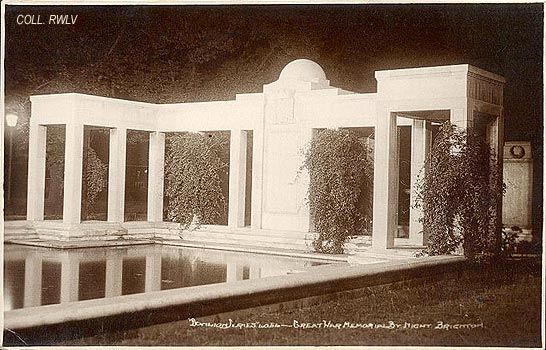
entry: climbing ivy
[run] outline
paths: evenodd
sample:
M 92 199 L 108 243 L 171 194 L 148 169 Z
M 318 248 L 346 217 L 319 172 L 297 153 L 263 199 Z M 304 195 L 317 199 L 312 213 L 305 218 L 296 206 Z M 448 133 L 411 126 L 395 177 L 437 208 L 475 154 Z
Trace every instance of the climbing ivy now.
M 229 143 L 229 138 L 218 133 L 213 137 L 198 133 L 178 133 L 169 136 L 167 140 L 166 165 L 165 170 L 166 177 L 165 192 L 168 200 L 167 211 L 168 220 L 182 224 L 184 228 L 188 228 L 195 218 L 198 224 L 212 224 L 221 216 L 226 206 L 226 200 L 222 192 L 220 176 L 220 172 L 228 165 L 222 161 L 220 155 L 225 145 Z
M 338 130 L 326 129 L 318 132 L 313 138 L 306 152 L 303 167 L 308 170 L 310 177 L 310 183 L 308 193 L 309 204 L 313 219 L 314 228 L 318 235 L 313 244 L 314 248 L 317 252 L 337 254 L 343 253 L 343 245 L 348 237 L 362 232 L 365 224 L 371 222 L 371 205 L 373 182 L 373 162 L 370 156 L 370 150 L 365 141 L 361 139 L 353 132 L 346 130 Z
M 421 172 L 417 184 L 417 200 L 415 206 L 423 208 L 423 218 L 424 236 L 428 238 L 428 245 L 424 252 L 429 255 L 452 254 L 462 246 L 465 256 L 474 261 L 481 261 L 498 253 L 500 246 L 500 229 L 497 209 L 503 194 L 503 187 L 494 151 L 485 141 L 483 135 L 478 135 L 471 127 L 465 131 L 446 122 L 441 127 L 425 166 L 426 171 Z
M 84 159 L 84 177 L 86 185 L 86 196 L 85 201 L 86 207 L 89 213 L 94 213 L 95 211 L 94 204 L 98 196 L 106 187 L 108 179 L 107 178 L 108 165 L 99 158 L 96 152 L 92 147 L 88 146 L 86 149 L 86 155 Z

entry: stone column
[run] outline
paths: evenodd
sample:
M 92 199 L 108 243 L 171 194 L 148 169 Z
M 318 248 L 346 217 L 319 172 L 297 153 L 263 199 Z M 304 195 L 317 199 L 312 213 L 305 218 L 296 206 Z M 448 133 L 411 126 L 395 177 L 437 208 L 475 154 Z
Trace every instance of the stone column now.
M 83 149 L 84 126 L 81 124 L 66 124 L 65 159 L 64 190 L 63 213 L 63 222 L 66 224 L 79 224 L 81 220 L 82 188 Z
M 25 258 L 25 265 L 24 288 L 24 307 L 32 307 L 41 305 L 42 279 L 42 257 L 32 254 Z
M 145 286 L 145 292 L 153 291 L 157 291 L 161 290 L 161 255 L 156 253 L 151 254 L 146 256 Z
M 109 297 L 118 296 L 122 294 L 122 273 L 123 261 L 121 257 L 117 256 L 113 256 L 106 259 L 106 274 L 105 293 L 105 297 Z
M 61 267 L 61 285 L 60 302 L 63 303 L 69 302 L 78 301 L 79 293 L 79 259 L 69 258 L 67 254 L 62 258 Z
M 504 157 L 504 112 L 501 108 L 500 114 L 496 117 L 495 121 L 492 126 L 491 135 L 492 139 L 490 144 L 494 147 L 497 158 L 498 164 L 500 168 L 502 175 L 502 164 Z
M 385 108 L 378 107 L 377 120 L 375 131 L 375 145 L 374 150 L 375 154 L 374 171 L 373 225 L 372 242 L 372 249 L 387 249 L 394 247 L 394 238 L 397 231 L 397 219 L 398 201 L 397 184 L 398 186 L 397 128 L 396 115 Z
M 40 221 L 44 220 L 44 210 L 45 180 L 47 127 L 31 122 L 29 130 L 29 148 L 28 171 L 27 215 L 27 220 L 32 221 Z
M 147 218 L 149 222 L 163 222 L 163 205 L 164 183 L 165 142 L 165 134 L 161 132 L 150 132 L 149 152 L 148 183 Z
M 252 171 L 252 193 L 251 200 L 252 204 L 251 217 L 251 227 L 255 230 L 262 228 L 263 195 L 263 172 L 264 150 L 264 132 L 263 127 L 254 129 L 253 134 L 253 148 Z
M 261 268 L 258 266 L 250 266 L 249 269 L 249 279 L 257 279 L 261 278 Z
M 411 159 L 411 176 L 410 201 L 409 242 L 418 245 L 424 245 L 423 227 L 419 219 L 422 215 L 422 208 L 414 208 L 416 201 L 416 189 L 418 177 L 424 177 L 425 171 L 424 166 L 431 147 L 432 133 L 429 127 L 429 123 L 424 120 L 419 120 L 415 119 L 412 123 Z
M 465 128 L 465 129 L 469 126 L 473 119 L 473 106 L 470 105 L 465 108 L 456 108 L 450 109 L 450 123 L 460 128 Z
M 108 222 L 124 222 L 124 210 L 125 188 L 126 162 L 126 138 L 127 130 L 124 128 L 112 128 L 110 132 L 109 165 L 108 184 Z
M 227 282 L 233 282 L 243 280 L 243 267 L 234 263 L 227 263 L 226 283 Z
M 298 196 L 298 200 L 300 204 L 299 215 L 306 219 L 300 223 L 298 232 L 307 232 L 314 231 L 314 226 L 313 219 L 308 201 L 306 200 L 310 183 L 310 175 L 307 169 L 303 169 L 298 175 L 297 186 Z M 313 137 L 313 129 L 308 124 L 302 126 L 300 133 L 301 137 L 300 144 L 300 150 L 306 146 L 311 144 Z M 298 163 L 303 164 L 305 157 L 299 150 L 299 156 Z
M 499 175 L 498 184 L 500 187 L 504 182 L 503 176 L 504 160 L 504 110 L 501 108 L 500 112 L 492 126 L 493 130 L 491 130 L 492 138 L 492 145 L 496 151 L 497 167 Z M 496 227 L 498 228 L 498 232 L 500 233 L 502 226 L 502 214 L 503 200 L 501 195 L 496 204 Z M 501 236 L 499 235 L 497 237 L 497 246 L 500 250 L 501 243 L 500 240 Z
M 229 200 L 228 223 L 228 227 L 244 227 L 245 211 L 245 196 L 246 174 L 246 161 L 247 133 L 243 130 L 236 129 L 231 131 L 230 142 L 230 164 L 229 187 Z

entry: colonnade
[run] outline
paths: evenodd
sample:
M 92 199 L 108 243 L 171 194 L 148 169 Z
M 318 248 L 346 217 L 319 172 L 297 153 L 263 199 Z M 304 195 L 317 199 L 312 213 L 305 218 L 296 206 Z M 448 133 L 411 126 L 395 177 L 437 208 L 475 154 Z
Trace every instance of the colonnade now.
M 70 225 L 80 224 L 81 220 L 82 182 L 84 124 L 66 124 L 63 223 Z M 113 127 L 109 133 L 108 198 L 107 223 L 124 223 L 127 128 Z M 235 129 L 230 132 L 230 153 L 228 227 L 245 227 L 246 154 L 248 141 L 247 130 Z M 44 221 L 45 161 L 46 150 L 45 141 L 47 136 L 46 125 L 31 124 L 31 138 L 29 164 L 29 186 L 28 219 L 34 221 Z M 147 203 L 147 222 L 156 223 L 163 222 L 164 171 L 165 159 L 165 133 L 156 131 L 149 134 L 148 198 Z M 430 121 L 414 119 L 411 124 L 412 132 L 411 167 L 411 203 L 415 202 L 415 187 L 418 175 L 424 164 L 431 145 Z M 263 132 L 254 130 L 253 139 L 251 225 L 253 229 L 261 229 L 263 159 Z M 422 225 L 418 220 L 421 214 L 419 209 L 410 207 L 410 233 L 408 243 L 423 245 Z M 376 150 L 376 164 L 381 162 L 381 152 Z M 390 161 L 394 163 L 398 162 L 398 157 L 391 157 Z M 398 148 L 394 138 L 393 149 Z M 386 202 L 379 200 L 374 198 L 374 202 Z
M 63 224 L 74 225 L 81 223 L 82 184 L 84 124 L 66 124 L 63 214 Z M 124 223 L 127 128 L 114 127 L 110 129 L 108 176 L 108 198 L 107 223 Z M 47 125 L 41 125 L 31 122 L 30 130 L 27 217 L 31 221 L 44 221 L 44 211 Z M 228 227 L 243 227 L 245 223 L 245 201 L 247 130 L 231 129 L 230 149 L 229 208 Z M 148 179 L 147 222 L 156 223 L 163 221 L 164 172 L 165 158 L 165 132 L 150 132 L 149 149 Z M 259 201 L 260 186 L 253 186 L 253 202 Z M 253 164 L 261 164 L 260 152 L 254 152 Z M 252 227 L 259 227 L 259 215 L 252 215 Z M 260 171 L 254 171 L 253 182 L 259 184 Z M 260 138 L 255 138 L 254 147 L 259 142 Z M 253 208 L 259 208 L 258 203 L 253 203 Z

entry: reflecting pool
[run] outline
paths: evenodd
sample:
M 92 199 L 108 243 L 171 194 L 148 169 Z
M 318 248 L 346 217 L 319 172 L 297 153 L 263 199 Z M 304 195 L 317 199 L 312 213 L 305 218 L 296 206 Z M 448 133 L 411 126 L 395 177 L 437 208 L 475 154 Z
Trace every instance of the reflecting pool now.
M 234 252 L 196 248 L 154 245 L 74 249 L 63 250 L 8 244 L 4 245 L 4 310 L 8 311 L 13 309 L 94 299 L 193 286 L 283 275 L 291 272 L 302 271 L 309 267 L 329 263 L 323 260 L 319 260 Z

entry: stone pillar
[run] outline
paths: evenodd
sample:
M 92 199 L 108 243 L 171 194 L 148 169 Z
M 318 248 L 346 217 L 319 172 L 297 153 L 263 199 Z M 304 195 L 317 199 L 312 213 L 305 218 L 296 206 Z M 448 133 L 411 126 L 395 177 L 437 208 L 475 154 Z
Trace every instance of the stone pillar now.
M 243 267 L 234 263 L 227 263 L 227 267 L 226 282 L 233 282 L 243 280 Z
M 83 149 L 84 128 L 83 124 L 74 124 L 66 124 L 65 159 L 64 190 L 63 211 L 63 222 L 66 224 L 79 224 L 81 220 L 82 188 Z
M 106 263 L 106 276 L 105 293 L 105 297 L 109 297 L 118 296 L 122 294 L 122 270 L 123 264 L 122 257 L 117 256 L 107 258 Z
M 250 266 L 249 269 L 249 279 L 257 279 L 261 278 L 261 268 L 258 266 Z
M 32 307 L 41 305 L 42 279 L 42 257 L 33 254 L 26 257 L 25 260 L 24 291 L 24 307 Z
M 262 228 L 263 194 L 263 173 L 264 151 L 264 132 L 263 128 L 256 128 L 253 132 L 253 148 L 252 171 L 252 190 L 251 203 L 252 207 L 251 214 L 251 226 L 254 230 Z
M 127 130 L 124 128 L 112 128 L 110 132 L 109 165 L 108 184 L 108 222 L 124 222 L 124 210 L 125 188 L 126 162 L 126 138 Z
M 491 132 L 493 138 L 492 142 L 492 146 L 495 148 L 497 160 L 497 167 L 499 175 L 498 184 L 500 186 L 502 186 L 504 182 L 504 175 L 503 173 L 504 163 L 504 111 L 501 107 L 501 110 L 494 123 L 493 124 L 493 129 Z M 501 195 L 498 199 L 496 209 L 496 226 L 498 234 L 497 237 L 497 246 L 499 250 L 501 246 L 501 233 L 503 222 L 502 223 L 503 215 L 503 199 Z
M 431 148 L 432 133 L 429 127 L 429 123 L 423 120 L 414 119 L 412 123 L 411 159 L 411 171 L 410 204 L 409 242 L 418 245 L 425 245 L 422 224 L 419 219 L 422 215 L 422 208 L 414 208 L 416 201 L 416 189 L 418 177 L 424 177 L 425 171 L 424 167 L 426 160 Z
M 494 149 L 500 172 L 502 174 L 504 154 L 504 120 L 502 108 L 498 116 L 493 116 L 496 118 L 488 126 L 487 135 L 488 133 L 490 146 Z
M 303 169 L 298 175 L 297 185 L 298 187 L 298 199 L 301 204 L 300 215 L 306 219 L 302 224 L 300 231 L 309 232 L 314 231 L 315 229 L 310 207 L 307 199 L 308 191 L 310 184 L 310 175 L 307 169 Z M 300 150 L 308 145 L 312 142 L 314 131 L 315 130 L 308 125 L 304 125 L 301 130 L 301 143 Z M 305 157 L 301 151 L 298 151 L 298 163 L 302 165 L 305 160 Z
M 373 225 L 372 242 L 372 249 L 387 249 L 394 247 L 394 238 L 397 231 L 397 219 L 398 201 L 397 184 L 398 186 L 397 128 L 396 115 L 382 107 L 377 114 L 377 122 L 375 130 L 375 145 L 374 150 L 375 154 L 374 171 Z
M 44 210 L 45 180 L 46 152 L 47 128 L 32 122 L 31 119 L 29 131 L 29 148 L 28 171 L 28 183 L 27 206 L 27 220 L 32 221 L 40 221 L 44 220 Z
M 244 227 L 245 211 L 245 197 L 246 175 L 246 159 L 247 137 L 246 131 L 236 129 L 238 130 L 231 130 L 230 143 L 230 163 L 229 186 L 229 201 L 228 224 L 229 227 Z
M 149 153 L 148 180 L 148 191 L 147 214 L 147 218 L 149 222 L 163 222 L 163 205 L 164 183 L 165 142 L 165 134 L 161 132 L 150 132 Z
M 153 291 L 157 291 L 161 290 L 161 255 L 156 253 L 151 254 L 146 256 L 145 286 L 145 292 Z
M 63 303 L 69 302 L 78 301 L 79 293 L 79 260 L 73 258 L 69 258 L 68 255 L 65 255 L 62 260 L 61 265 L 61 285 L 60 302 Z
M 467 108 L 454 108 L 450 110 L 450 123 L 460 128 L 467 128 L 473 120 L 472 115 L 473 117 L 473 106 L 467 106 Z

